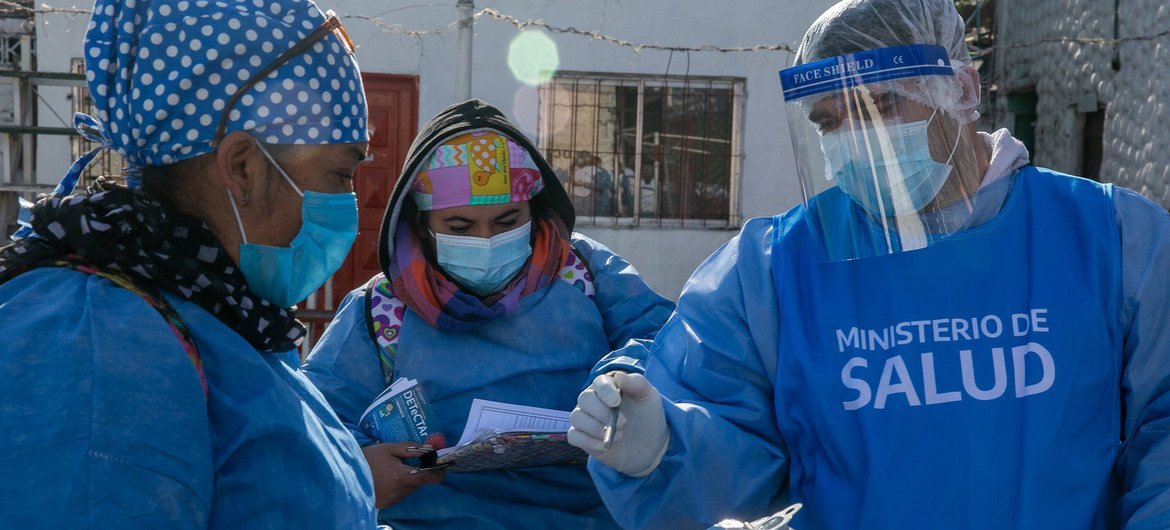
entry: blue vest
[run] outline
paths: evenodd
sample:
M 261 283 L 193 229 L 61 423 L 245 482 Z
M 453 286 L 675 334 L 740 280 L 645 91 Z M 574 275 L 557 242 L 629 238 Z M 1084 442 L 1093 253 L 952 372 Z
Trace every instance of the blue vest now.
M 827 262 L 803 206 L 775 219 L 772 260 L 780 311 L 780 342 L 775 383 L 776 416 L 791 458 L 789 481 L 793 501 L 805 503 L 800 529 L 1102 529 L 1114 498 L 1108 493 L 1111 470 L 1120 440 L 1120 375 L 1122 351 L 1120 245 L 1111 187 L 1030 167 L 1021 169 L 1001 213 L 990 222 L 915 251 L 844 262 Z M 835 208 L 854 208 L 847 197 L 833 190 L 817 198 Z

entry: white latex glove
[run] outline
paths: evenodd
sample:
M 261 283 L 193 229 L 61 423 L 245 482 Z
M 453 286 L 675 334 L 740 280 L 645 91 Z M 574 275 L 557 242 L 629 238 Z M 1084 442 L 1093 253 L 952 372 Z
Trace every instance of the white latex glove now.
M 585 451 L 604 464 L 627 475 L 641 477 L 651 473 L 661 461 L 670 441 L 660 394 L 642 375 L 622 372 L 611 372 L 597 377 L 579 396 L 577 405 L 570 415 L 571 427 L 567 435 L 567 442 Z M 603 446 L 604 430 L 616 408 L 618 412 L 617 430 L 608 449 Z

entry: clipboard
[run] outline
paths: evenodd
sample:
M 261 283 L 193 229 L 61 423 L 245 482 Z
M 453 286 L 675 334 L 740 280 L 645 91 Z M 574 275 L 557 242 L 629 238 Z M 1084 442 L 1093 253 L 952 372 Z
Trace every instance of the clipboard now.
M 570 425 L 569 412 L 477 399 L 473 401 L 463 433 L 457 446 L 439 450 L 432 468 L 444 468 L 450 472 L 468 472 L 549 465 L 583 465 L 587 460 L 587 453 L 567 443 L 567 431 Z
M 506 432 L 484 431 L 474 439 L 458 446 L 438 457 L 434 467 L 444 467 L 446 471 L 456 473 L 550 465 L 584 465 L 587 461 L 588 455 L 582 450 L 569 444 L 565 433 L 555 432 L 528 432 L 516 431 Z

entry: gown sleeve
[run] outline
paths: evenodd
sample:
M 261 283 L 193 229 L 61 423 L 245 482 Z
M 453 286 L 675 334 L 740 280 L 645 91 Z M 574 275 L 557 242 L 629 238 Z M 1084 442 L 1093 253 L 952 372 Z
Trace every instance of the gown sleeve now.
M 727 517 L 753 519 L 779 508 L 789 459 L 776 420 L 773 385 L 778 345 L 778 310 L 771 272 L 771 219 L 749 220 L 740 234 L 710 256 L 690 278 L 679 300 L 677 310 L 657 336 L 647 360 L 646 377 L 662 392 L 671 441 L 657 470 L 642 478 L 631 478 L 591 459 L 589 468 L 609 509 L 622 526 L 632 528 L 705 528 Z
M 1170 218 L 1165 210 L 1130 190 L 1116 188 L 1114 198 L 1121 233 L 1123 302 L 1125 330 L 1121 390 L 1123 413 L 1122 439 L 1116 469 L 1121 481 L 1121 497 L 1118 506 L 1123 527 L 1128 530 L 1169 528 L 1170 524 L 1170 323 Z

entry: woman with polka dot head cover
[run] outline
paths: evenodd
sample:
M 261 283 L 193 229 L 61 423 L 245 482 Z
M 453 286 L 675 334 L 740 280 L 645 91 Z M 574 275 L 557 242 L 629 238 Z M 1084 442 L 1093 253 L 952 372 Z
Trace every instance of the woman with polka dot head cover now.
M 302 368 L 358 440 L 374 479 L 379 520 L 397 530 L 427 529 L 616 528 L 583 465 L 553 465 L 462 473 L 418 470 L 413 466 L 419 444 L 378 432 L 361 421 L 365 411 L 386 387 L 401 377 L 417 380 L 431 407 L 426 440 L 435 450 L 458 441 L 474 398 L 567 411 L 572 410 L 577 394 L 596 376 L 613 370 L 640 371 L 646 348 L 675 306 L 649 288 L 633 266 L 601 244 L 574 231 L 574 207 L 548 163 L 530 141 L 498 109 L 480 100 L 471 100 L 446 108 L 424 125 L 410 149 L 384 216 L 379 242 L 381 273 L 349 295 Z
M 100 145 L 75 163 L 54 194 L 37 202 L 25 237 L 0 250 L 0 378 L 0 442 L 8 449 L 0 458 L 0 509 L 6 525 L 18 528 L 374 528 L 372 481 L 356 442 L 310 383 L 284 361 L 306 333 L 289 308 L 322 284 L 342 262 L 356 234 L 357 214 L 351 179 L 367 148 L 366 108 L 359 71 L 340 23 L 307 0 L 98 0 L 84 41 L 86 77 L 97 113 L 74 117 L 79 130 Z M 99 149 L 114 149 L 126 160 L 126 187 L 103 181 L 75 194 L 72 189 L 85 165 Z

